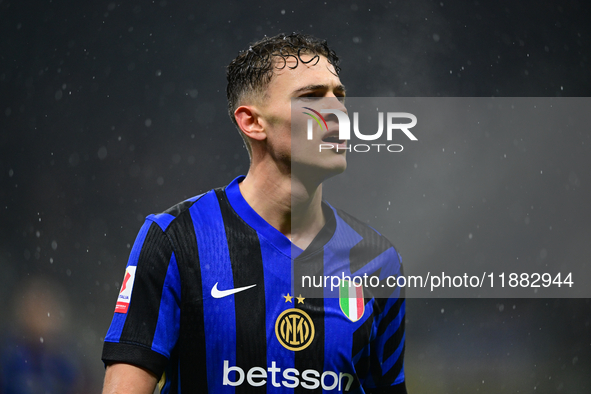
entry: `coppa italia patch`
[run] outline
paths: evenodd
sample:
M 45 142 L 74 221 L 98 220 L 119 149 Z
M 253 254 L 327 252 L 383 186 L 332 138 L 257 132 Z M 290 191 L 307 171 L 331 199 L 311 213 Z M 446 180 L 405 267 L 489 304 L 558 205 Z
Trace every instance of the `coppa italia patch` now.
M 128 266 L 126 269 L 125 275 L 118 298 L 115 309 L 115 313 L 127 313 L 131 297 L 135 276 L 136 266 Z

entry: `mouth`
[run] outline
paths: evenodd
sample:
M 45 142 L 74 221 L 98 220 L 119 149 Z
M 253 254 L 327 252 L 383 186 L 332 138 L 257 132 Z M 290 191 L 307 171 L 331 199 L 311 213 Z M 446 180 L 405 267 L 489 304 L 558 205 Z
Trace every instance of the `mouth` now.
M 334 149 L 338 152 L 342 152 L 346 150 L 346 148 L 348 140 L 342 139 L 340 139 L 338 133 L 338 129 L 337 131 L 329 132 L 325 135 L 322 138 L 322 143 L 328 145 L 332 145 L 332 149 Z
M 341 145 L 342 144 L 346 144 L 347 140 L 339 138 L 339 130 L 337 129 L 335 130 L 329 130 L 322 138 L 322 142 L 324 143 L 333 144 L 337 144 Z
M 331 135 L 323 138 L 322 140 L 324 143 L 335 144 L 344 144 L 348 141 L 346 140 L 339 139 L 338 135 Z

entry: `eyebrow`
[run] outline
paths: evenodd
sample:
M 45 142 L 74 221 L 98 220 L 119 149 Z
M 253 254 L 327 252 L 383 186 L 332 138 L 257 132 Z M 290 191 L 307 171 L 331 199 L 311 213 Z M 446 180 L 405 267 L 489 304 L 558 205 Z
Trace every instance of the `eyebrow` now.
M 307 91 L 312 91 L 323 90 L 327 91 L 330 90 L 330 85 L 318 84 L 316 85 L 311 85 L 305 86 L 294 91 L 294 94 L 296 94 Z M 345 86 L 341 84 L 338 85 L 334 87 L 334 91 L 339 92 L 344 94 L 346 91 Z

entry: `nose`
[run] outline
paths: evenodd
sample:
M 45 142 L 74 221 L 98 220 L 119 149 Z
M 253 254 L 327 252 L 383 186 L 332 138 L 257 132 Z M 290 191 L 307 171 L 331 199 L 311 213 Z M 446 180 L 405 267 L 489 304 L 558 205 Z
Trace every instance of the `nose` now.
M 344 97 L 340 96 L 337 96 L 332 93 L 325 96 L 319 103 L 323 109 L 335 109 L 343 112 L 348 113 L 347 109 L 344 102 Z

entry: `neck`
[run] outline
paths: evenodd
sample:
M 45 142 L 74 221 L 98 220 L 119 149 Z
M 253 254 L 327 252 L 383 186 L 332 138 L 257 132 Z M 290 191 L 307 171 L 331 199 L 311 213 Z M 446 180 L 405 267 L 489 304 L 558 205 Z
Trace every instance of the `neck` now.
M 310 185 L 306 184 L 293 175 L 290 170 L 282 170 L 274 165 L 270 167 L 260 164 L 251 166 L 246 177 L 240 184 L 241 193 L 250 206 L 267 222 L 287 237 L 299 248 L 305 249 L 312 241 L 325 224 L 325 219 L 322 212 L 322 184 Z

